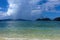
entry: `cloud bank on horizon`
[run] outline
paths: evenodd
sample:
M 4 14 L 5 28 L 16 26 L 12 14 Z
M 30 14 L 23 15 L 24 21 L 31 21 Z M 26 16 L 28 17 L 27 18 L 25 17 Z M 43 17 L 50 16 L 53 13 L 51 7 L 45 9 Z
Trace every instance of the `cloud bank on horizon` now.
M 52 18 L 52 19 L 56 17 L 60 17 L 60 1 L 58 0 L 4 0 L 6 1 L 10 4 L 8 5 L 6 4 L 8 3 L 2 1 L 0 2 L 6 3 L 5 5 L 7 5 L 8 7 L 3 9 L 5 10 L 6 9 L 7 11 L 1 11 L 3 8 L 4 7 L 6 7 L 4 6 L 2 8 L 2 5 L 3 5 L 5 4 L 2 4 L 0 6 L 0 19 L 10 18 L 17 19 L 15 18 L 22 19 L 26 19 L 33 20 L 38 18 L 42 18 L 42 16 L 45 17 Z

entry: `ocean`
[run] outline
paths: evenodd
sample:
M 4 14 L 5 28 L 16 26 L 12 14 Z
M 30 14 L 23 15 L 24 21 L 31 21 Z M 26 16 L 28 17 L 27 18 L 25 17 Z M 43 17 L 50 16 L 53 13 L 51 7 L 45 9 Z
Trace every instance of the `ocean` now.
M 0 21 L 0 40 L 5 40 L 4 38 L 8 38 L 9 39 L 9 38 L 20 38 L 19 40 L 43 40 L 44 39 L 44 40 L 47 40 L 48 39 L 48 40 L 60 40 L 60 21 Z M 27 39 L 23 39 L 23 38 L 27 38 Z M 13 40 L 13 39 L 10 39 L 10 40 Z M 22 38 L 22 39 L 21 38 Z M 6 40 L 7 40 L 7 39 Z M 14 40 L 15 40 L 15 39 Z M 17 40 L 18 40 L 18 39 Z

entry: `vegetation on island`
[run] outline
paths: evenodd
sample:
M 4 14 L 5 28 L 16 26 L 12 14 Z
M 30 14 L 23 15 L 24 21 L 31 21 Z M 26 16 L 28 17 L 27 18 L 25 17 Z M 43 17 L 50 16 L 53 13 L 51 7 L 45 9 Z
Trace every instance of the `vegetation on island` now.
M 41 19 L 39 18 L 35 21 L 51 21 L 51 19 L 47 18 L 43 18 Z
M 57 17 L 52 20 L 49 18 L 45 18 L 39 19 L 41 18 L 36 19 L 36 21 L 60 21 L 60 17 Z
M 60 21 L 60 17 L 58 17 L 53 20 L 55 21 Z

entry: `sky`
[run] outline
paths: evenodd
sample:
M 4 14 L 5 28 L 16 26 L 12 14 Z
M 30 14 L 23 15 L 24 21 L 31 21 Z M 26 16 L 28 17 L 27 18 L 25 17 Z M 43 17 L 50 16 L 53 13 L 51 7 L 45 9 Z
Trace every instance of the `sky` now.
M 40 18 L 47 18 L 45 17 L 53 19 L 57 17 L 60 17 L 60 0 L 0 0 L 0 19 L 21 19 L 34 20 Z

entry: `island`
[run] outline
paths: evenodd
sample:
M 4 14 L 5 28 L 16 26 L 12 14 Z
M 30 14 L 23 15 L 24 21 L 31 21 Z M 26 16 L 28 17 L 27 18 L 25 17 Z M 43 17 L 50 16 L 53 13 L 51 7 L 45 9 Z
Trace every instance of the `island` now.
M 4 19 L 0 20 L 1 21 L 29 21 L 31 20 L 21 19 Z
M 53 21 L 60 21 L 60 17 L 56 17 Z
M 38 21 L 51 21 L 51 19 L 47 18 L 41 18 L 43 19 L 38 18 L 38 19 L 35 20 Z

